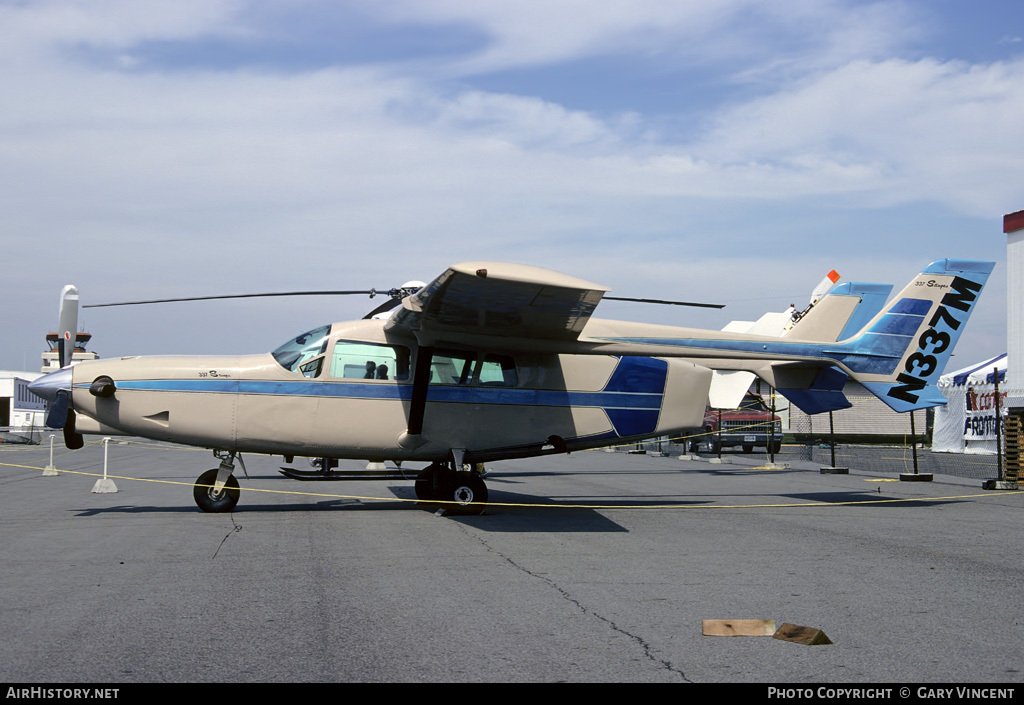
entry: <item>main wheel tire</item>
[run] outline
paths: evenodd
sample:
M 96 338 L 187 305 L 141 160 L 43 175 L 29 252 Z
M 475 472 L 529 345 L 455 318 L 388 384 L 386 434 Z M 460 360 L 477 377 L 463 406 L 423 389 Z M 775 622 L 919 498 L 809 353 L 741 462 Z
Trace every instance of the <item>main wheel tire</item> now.
M 418 500 L 426 502 L 436 501 L 437 497 L 436 497 L 430 480 L 419 480 L 419 479 L 414 482 L 415 493 Z
M 469 471 L 460 471 L 452 474 L 444 484 L 442 494 L 438 499 L 448 502 L 442 506 L 450 513 L 464 515 L 478 515 L 484 511 L 488 498 L 487 486 L 477 473 Z
M 435 488 L 435 471 L 432 466 L 428 466 L 418 474 L 417 478 L 414 484 L 416 497 L 421 501 L 428 502 L 435 501 L 439 499 L 437 490 Z
M 203 512 L 218 513 L 231 511 L 237 503 L 240 493 L 238 481 L 233 475 L 229 476 L 224 486 L 218 494 L 213 487 L 217 479 L 218 469 L 211 469 L 200 475 L 194 487 L 194 499 L 196 503 Z

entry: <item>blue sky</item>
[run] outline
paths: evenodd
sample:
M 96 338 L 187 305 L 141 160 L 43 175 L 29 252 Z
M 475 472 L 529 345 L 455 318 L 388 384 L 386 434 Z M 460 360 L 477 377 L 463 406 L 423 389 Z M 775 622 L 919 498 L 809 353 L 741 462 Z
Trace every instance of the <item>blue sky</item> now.
M 801 302 L 829 268 L 850 280 L 903 284 L 931 260 L 947 257 L 996 260 L 999 264 L 950 366 L 961 366 L 1005 349 L 1006 287 L 1002 215 L 1024 207 L 1024 3 L 935 0 L 878 3 L 829 0 L 682 2 L 416 0 L 361 2 L 238 0 L 0 2 L 0 88 L 7 99 L 0 115 L 0 231 L 4 255 L 1 369 L 36 369 L 44 333 L 56 326 L 58 292 L 65 283 L 77 284 L 84 302 L 314 288 L 382 288 L 436 276 L 451 262 L 493 258 L 545 266 L 609 285 L 616 295 L 715 301 L 727 304 L 724 313 L 603 303 L 598 316 L 714 328 Z M 360 317 L 377 302 L 349 299 L 297 299 L 83 311 L 81 319 L 100 355 L 260 352 L 321 323 Z

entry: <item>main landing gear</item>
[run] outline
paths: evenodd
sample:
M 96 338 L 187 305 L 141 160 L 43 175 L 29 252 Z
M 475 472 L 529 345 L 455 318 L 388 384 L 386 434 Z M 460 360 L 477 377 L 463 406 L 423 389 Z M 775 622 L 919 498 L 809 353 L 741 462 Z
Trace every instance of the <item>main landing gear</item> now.
M 420 472 L 415 483 L 415 490 L 417 498 L 425 502 L 445 502 L 441 505 L 448 513 L 463 515 L 478 515 L 484 511 L 488 498 L 487 488 L 477 469 L 466 470 L 454 468 L 463 466 L 452 462 L 435 462 Z

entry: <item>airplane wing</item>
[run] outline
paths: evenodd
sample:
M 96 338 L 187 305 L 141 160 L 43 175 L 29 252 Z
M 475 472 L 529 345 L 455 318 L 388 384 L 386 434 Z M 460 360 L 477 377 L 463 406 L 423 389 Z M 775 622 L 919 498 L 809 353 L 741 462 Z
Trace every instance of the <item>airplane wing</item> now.
M 402 308 L 386 323 L 386 329 L 414 333 L 422 345 L 453 344 L 490 344 L 508 347 L 517 340 L 526 341 L 534 348 L 539 343 L 563 344 L 575 342 L 608 288 L 588 281 L 539 267 L 495 262 L 467 262 L 454 265 L 418 292 L 403 301 Z

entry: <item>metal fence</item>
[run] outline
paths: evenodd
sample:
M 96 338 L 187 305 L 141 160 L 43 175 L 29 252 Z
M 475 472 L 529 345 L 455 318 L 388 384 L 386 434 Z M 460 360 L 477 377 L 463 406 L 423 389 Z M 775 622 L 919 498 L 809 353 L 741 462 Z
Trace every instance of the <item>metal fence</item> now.
M 47 429 L 22 427 L 0 427 L 0 443 L 7 444 L 41 444 L 44 432 L 53 433 L 53 431 L 47 431 Z
M 917 447 L 915 464 L 915 449 L 909 445 L 853 445 L 837 444 L 835 451 L 835 466 L 881 473 L 907 473 L 918 472 L 950 475 L 965 478 L 982 480 L 997 479 L 999 470 L 996 456 L 956 453 L 936 453 L 925 447 Z M 832 466 L 832 451 L 828 444 L 785 445 L 779 459 L 784 460 L 788 458 L 810 461 L 825 467 Z
M 916 472 L 947 475 L 970 479 L 985 480 L 1000 479 L 999 459 L 993 454 L 974 454 L 934 452 L 919 443 L 916 449 L 910 443 L 900 444 L 837 443 L 834 450 L 828 442 L 800 443 L 786 442 L 779 453 L 774 455 L 775 462 L 804 461 L 824 467 L 842 467 L 870 472 L 899 474 Z M 646 442 L 622 448 L 678 454 L 687 453 L 689 448 L 686 438 Z M 721 450 L 722 457 L 747 455 L 740 448 Z M 766 457 L 767 450 L 758 447 L 749 457 Z M 709 458 L 714 457 L 703 444 L 698 455 Z

